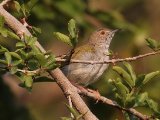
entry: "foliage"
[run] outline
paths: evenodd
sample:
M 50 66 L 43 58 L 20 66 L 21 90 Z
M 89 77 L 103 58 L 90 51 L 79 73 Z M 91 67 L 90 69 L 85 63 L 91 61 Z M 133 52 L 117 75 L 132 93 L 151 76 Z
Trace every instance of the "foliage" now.
M 140 75 L 136 75 L 132 67 L 129 63 L 125 62 L 123 64 L 125 68 L 125 69 L 119 66 L 113 66 L 113 69 L 120 77 L 114 80 L 110 80 L 110 81 L 114 87 L 113 91 L 114 91 L 116 98 L 116 100 L 119 104 L 120 105 L 125 108 L 131 108 L 142 107 L 146 107 L 150 108 L 153 112 L 153 115 L 159 117 L 160 115 L 160 109 L 158 103 L 153 100 L 149 97 L 147 92 L 142 91 L 142 88 L 155 77 L 159 75 L 160 75 L 160 71 L 157 71 L 146 74 Z
M 18 38 L 19 41 L 16 44 L 16 50 L 14 51 L 10 51 L 6 48 L 2 46 L 0 46 L 0 56 L 1 54 L 0 63 L 1 67 L 0 68 L 1 70 L 5 70 L 10 72 L 11 74 L 15 74 L 21 81 L 20 87 L 24 87 L 29 90 L 31 90 L 33 82 L 37 80 L 35 79 L 40 79 L 40 76 L 47 80 L 50 78 L 44 77 L 44 76 L 41 74 L 49 70 L 54 69 L 58 66 L 57 65 L 55 62 L 55 58 L 53 54 L 49 53 L 42 53 L 37 46 L 35 46 L 37 39 L 36 37 L 28 36 L 24 35 L 22 39 L 21 40 Z M 3 27 L 4 21 L 4 19 L 1 19 L 1 28 L 2 30 L 6 28 Z M 6 31 L 8 32 L 7 28 Z M 14 34 L 13 31 L 12 33 Z

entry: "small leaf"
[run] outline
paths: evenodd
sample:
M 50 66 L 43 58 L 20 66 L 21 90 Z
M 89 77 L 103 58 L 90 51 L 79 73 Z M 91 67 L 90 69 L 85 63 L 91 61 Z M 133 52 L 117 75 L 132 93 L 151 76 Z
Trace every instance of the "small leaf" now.
M 75 38 L 76 36 L 76 21 L 73 19 L 71 19 L 68 24 L 68 30 L 72 38 Z
M 36 37 L 32 37 L 28 40 L 27 44 L 30 45 L 34 45 L 37 40 L 37 38 Z
M 7 31 L 7 36 L 9 36 L 9 37 L 17 40 L 21 40 L 20 39 L 16 34 L 11 31 Z
M 44 66 L 46 66 L 46 67 L 50 65 L 55 63 L 56 61 L 55 60 L 55 56 L 51 54 L 51 55 L 48 56 L 47 61 Z
M 75 46 L 77 44 L 78 40 L 77 39 L 78 37 L 76 25 L 76 21 L 73 19 L 71 19 L 68 24 L 68 30 L 70 34 L 70 38 L 71 40 L 72 46 Z
M 5 52 L 5 57 L 8 65 L 11 64 L 12 58 L 10 53 L 9 52 Z
M 54 32 L 53 35 L 59 40 L 63 42 L 68 44 L 68 45 L 72 46 L 72 45 L 71 41 L 69 37 L 59 32 Z
M 13 64 L 11 65 L 16 66 L 22 63 L 23 60 L 16 60 L 11 63 Z
M 148 45 L 151 49 L 156 50 L 157 50 L 158 42 L 153 39 L 149 38 L 147 38 L 146 41 L 147 43 L 147 47 Z
M 151 99 L 146 99 L 146 101 L 150 109 L 157 113 L 159 113 L 159 108 L 158 103 L 157 103 Z
M 120 82 L 115 82 L 115 86 L 117 89 L 117 91 L 122 98 L 125 98 L 126 96 L 129 92 L 128 88 Z
M 132 80 L 130 75 L 122 68 L 118 66 L 114 66 L 113 69 L 115 71 L 123 78 L 124 78 L 127 84 L 132 88 L 134 85 L 135 84 L 133 80 Z
M 145 103 L 146 99 L 148 99 L 148 94 L 149 93 L 145 92 L 143 93 L 142 93 L 136 96 L 136 100 L 135 98 L 136 102 L 135 100 L 136 103 L 134 107 L 146 106 L 144 105 L 146 105 L 146 101 Z
M 14 52 L 10 52 L 11 56 L 12 56 L 18 59 L 21 59 L 20 55 Z
M 16 45 L 17 48 L 24 48 L 25 47 L 25 43 L 23 42 L 17 42 Z
M 37 53 L 39 54 L 35 54 L 34 56 L 38 61 L 41 66 L 45 66 L 45 65 L 47 61 L 45 57 L 42 53 Z
M 27 75 L 25 75 L 25 87 L 30 88 L 32 87 L 33 81 L 32 77 Z
M 146 75 L 145 76 L 144 81 L 143 79 L 143 84 L 145 84 L 150 81 L 150 80 L 156 76 L 160 73 L 160 71 L 155 71 L 157 72 L 152 72 Z
M 15 74 L 16 73 L 18 68 L 16 66 L 12 66 L 10 69 L 10 72 L 11 74 Z
M 6 52 L 9 52 L 8 49 L 0 45 L 0 54 L 2 54 Z
M 127 62 L 123 62 L 123 63 L 129 72 L 133 81 L 135 82 L 136 78 L 136 75 L 134 71 L 133 70 L 132 66 Z
M 6 65 L 7 65 L 7 62 L 5 60 L 1 60 L 0 58 L 0 63 Z
M 32 32 L 33 30 L 34 34 L 38 34 L 36 33 L 40 34 L 41 33 L 41 29 L 36 27 L 32 26 Z

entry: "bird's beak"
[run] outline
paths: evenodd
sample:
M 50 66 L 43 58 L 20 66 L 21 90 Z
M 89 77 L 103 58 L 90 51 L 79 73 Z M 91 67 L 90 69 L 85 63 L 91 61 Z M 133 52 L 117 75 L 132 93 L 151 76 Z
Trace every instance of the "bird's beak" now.
M 114 33 L 115 33 L 121 29 L 116 29 L 111 32 Z

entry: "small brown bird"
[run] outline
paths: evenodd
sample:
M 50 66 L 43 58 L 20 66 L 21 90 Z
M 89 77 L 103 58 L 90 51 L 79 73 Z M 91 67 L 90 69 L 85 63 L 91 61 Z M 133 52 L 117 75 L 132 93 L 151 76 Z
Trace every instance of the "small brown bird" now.
M 107 29 L 103 28 L 104 29 L 100 29 L 92 33 L 87 43 L 86 44 L 79 47 L 75 48 L 74 52 L 71 57 L 71 59 L 79 60 L 83 60 L 99 61 L 109 60 L 109 56 L 106 54 L 110 51 L 109 50 L 110 43 L 114 35 L 117 30 L 111 31 Z M 108 67 L 108 64 L 95 64 L 77 63 L 69 63 L 69 64 L 63 67 L 62 70 L 63 72 L 71 82 L 85 86 L 86 86 L 96 81 L 103 73 Z

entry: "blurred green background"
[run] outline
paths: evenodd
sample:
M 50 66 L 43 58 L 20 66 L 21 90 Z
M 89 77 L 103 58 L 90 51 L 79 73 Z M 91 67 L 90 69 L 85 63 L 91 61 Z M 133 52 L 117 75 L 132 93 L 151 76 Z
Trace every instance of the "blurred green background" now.
M 87 39 L 91 32 L 97 29 L 102 27 L 106 27 L 112 29 L 121 29 L 115 36 L 111 44 L 111 50 L 115 53 L 117 58 L 122 58 L 139 55 L 145 53 L 152 51 L 145 45 L 145 38 L 150 37 L 154 39 L 159 40 L 160 36 L 159 32 L 160 30 L 160 26 L 159 22 L 160 18 L 160 0 L 39 0 L 39 1 L 32 10 L 31 14 L 28 18 L 28 24 L 38 27 L 42 29 L 42 33 L 38 36 L 38 40 L 46 50 L 52 50 L 54 54 L 58 55 L 66 53 L 70 47 L 54 38 L 53 33 L 57 31 L 68 35 L 67 24 L 70 19 L 74 18 L 77 22 L 79 30 L 79 41 L 83 43 Z M 64 116 L 69 116 L 69 113 L 65 105 L 66 101 L 59 87 L 54 83 L 36 83 L 33 85 L 33 89 L 31 93 L 22 88 L 18 87 L 18 80 L 10 75 L 6 74 L 1 77 L 1 81 L 0 86 L 1 91 L 0 98 L 0 120 L 58 120 Z M 95 115 L 101 120 L 116 120 L 114 119 L 122 120 L 124 119 L 122 113 L 118 109 L 99 103 L 95 104 L 95 102 L 89 99 L 85 99 L 87 103 Z M 160 59 L 158 55 L 155 56 L 149 57 L 138 60 L 131 63 L 137 74 L 147 73 L 153 71 L 160 70 Z M 103 95 L 114 100 L 114 96 L 112 90 L 112 86 L 108 83 L 108 79 L 117 77 L 110 67 L 102 77 L 99 81 L 92 85 L 91 87 L 98 90 Z M 154 99 L 155 101 L 160 102 L 160 82 L 158 77 L 154 80 L 145 86 L 144 91 L 148 92 L 150 97 Z M 0 35 L 0 44 L 4 45 L 11 49 L 15 49 L 14 48 L 15 41 L 4 38 Z M 21 17 L 18 13 L 14 12 L 14 5 L 9 9 L 13 15 L 19 18 Z M 146 108 L 141 109 L 140 107 L 140 111 L 147 114 L 149 112 Z M 27 0 L 23 1 L 26 2 Z

